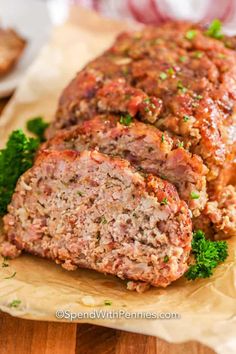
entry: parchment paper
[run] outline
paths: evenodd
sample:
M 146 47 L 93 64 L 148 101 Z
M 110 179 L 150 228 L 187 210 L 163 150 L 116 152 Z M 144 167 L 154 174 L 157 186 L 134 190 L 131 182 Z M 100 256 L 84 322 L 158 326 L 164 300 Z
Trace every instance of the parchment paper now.
M 92 271 L 78 270 L 70 273 L 52 262 L 31 256 L 25 255 L 9 262 L 10 267 L 2 267 L 0 262 L 0 309 L 18 317 L 39 320 L 56 321 L 55 310 L 69 310 L 74 312 L 85 311 L 90 311 L 94 309 L 113 310 L 161 312 L 173 312 L 181 314 L 181 319 L 177 320 L 123 319 L 94 319 L 80 321 L 152 335 L 160 337 L 171 342 L 179 342 L 191 340 L 197 340 L 214 348 L 218 353 L 227 354 L 235 354 L 236 350 L 236 239 L 229 241 L 230 255 L 225 263 L 218 267 L 213 276 L 209 279 L 189 282 L 183 278 L 174 283 L 166 289 L 152 289 L 143 294 L 128 291 L 124 282 L 113 277 L 102 275 Z M 50 42 L 42 51 L 35 63 L 30 67 L 21 85 L 9 104 L 0 120 L 0 143 L 2 147 L 12 130 L 25 127 L 25 123 L 30 117 L 41 115 L 50 120 L 53 116 L 61 90 L 82 66 L 109 46 L 117 33 L 128 27 L 126 24 L 103 19 L 93 13 L 80 9 L 74 9 L 68 22 L 61 27 L 54 30 Z M 16 308 L 9 307 L 13 300 L 21 300 L 20 305 Z M 104 299 L 112 302 L 111 306 L 104 306 Z M 15 273 L 17 274 L 11 279 L 3 279 Z

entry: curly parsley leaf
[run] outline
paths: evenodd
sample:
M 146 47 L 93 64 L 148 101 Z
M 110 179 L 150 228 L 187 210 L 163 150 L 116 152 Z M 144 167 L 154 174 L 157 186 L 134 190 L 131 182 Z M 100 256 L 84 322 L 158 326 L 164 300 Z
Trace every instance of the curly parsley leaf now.
M 214 19 L 209 26 L 206 32 L 204 33 L 208 36 L 217 39 L 221 39 L 223 38 L 223 34 L 221 33 L 222 25 L 220 20 L 218 19 Z
M 46 129 L 49 125 L 49 123 L 45 122 L 42 117 L 35 117 L 27 122 L 27 128 L 30 132 L 34 134 L 39 138 L 40 142 L 46 141 L 45 140 L 44 134 Z
M 192 253 L 195 259 L 195 264 L 190 265 L 189 269 L 185 274 L 188 280 L 194 280 L 198 278 L 205 278 L 209 277 L 213 274 L 213 270 L 218 264 L 222 262 L 227 258 L 228 254 L 228 246 L 226 241 L 211 241 L 206 239 L 203 231 L 199 230 L 194 232 L 193 236 L 192 245 Z
M 17 130 L 12 132 L 10 136 L 5 149 L 0 150 L 0 216 L 3 216 L 7 211 L 7 205 L 10 203 L 12 195 L 14 191 L 17 181 L 22 174 L 32 166 L 35 154 L 39 146 L 39 139 L 28 138 L 25 136 L 22 130 Z

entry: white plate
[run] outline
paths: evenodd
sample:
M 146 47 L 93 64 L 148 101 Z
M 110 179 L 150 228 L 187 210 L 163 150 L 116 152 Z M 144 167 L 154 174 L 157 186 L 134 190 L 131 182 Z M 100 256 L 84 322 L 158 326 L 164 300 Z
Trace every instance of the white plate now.
M 27 40 L 27 45 L 21 58 L 15 68 L 7 75 L 0 80 L 0 97 L 5 97 L 12 93 L 18 85 L 26 70 L 35 58 L 43 44 L 46 42 L 49 36 L 52 25 L 46 1 L 34 0 L 0 0 L 0 26 L 6 27 L 10 27 L 14 29 Z

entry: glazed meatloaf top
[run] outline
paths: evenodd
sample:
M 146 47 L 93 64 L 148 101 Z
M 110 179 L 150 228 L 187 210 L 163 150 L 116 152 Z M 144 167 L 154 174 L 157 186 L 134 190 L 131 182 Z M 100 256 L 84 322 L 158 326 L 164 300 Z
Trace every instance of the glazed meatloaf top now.
M 34 166 L 23 175 L 18 182 L 12 201 L 8 208 L 9 214 L 4 217 L 4 226 L 8 241 L 3 246 L 2 253 L 12 257 L 14 247 L 16 254 L 23 250 L 27 251 L 36 255 L 53 259 L 70 271 L 78 266 L 89 268 L 105 273 L 117 275 L 121 278 L 144 282 L 157 286 L 166 286 L 171 282 L 180 277 L 187 269 L 187 262 L 191 246 L 191 221 L 188 209 L 185 202 L 181 201 L 174 186 L 167 182 L 151 175 L 143 177 L 126 161 L 118 158 L 112 158 L 94 151 L 79 153 L 75 151 L 43 151 L 38 157 Z
M 90 63 L 82 70 L 63 92 L 59 104 L 56 120 L 48 131 L 48 137 L 54 135 L 56 130 L 76 124 L 81 120 L 89 119 L 99 112 L 111 112 L 118 115 L 128 115 L 152 124 L 182 140 L 185 148 L 201 157 L 209 169 L 207 177 L 209 192 L 214 193 L 219 192 L 229 181 L 232 176 L 232 166 L 235 154 L 236 128 L 235 118 L 236 86 L 236 69 L 235 52 L 225 46 L 224 42 L 207 36 L 204 29 L 190 23 L 172 22 L 155 28 L 147 27 L 140 32 L 121 34 L 112 47 L 101 56 Z
M 88 149 L 96 149 L 103 153 L 120 156 L 128 160 L 141 171 L 150 173 L 166 179 L 172 183 L 177 187 L 181 199 L 185 200 L 192 211 L 194 216 L 198 216 L 200 212 L 204 207 L 207 201 L 206 186 L 206 179 L 207 169 L 199 156 L 193 155 L 184 149 L 182 145 L 178 139 L 173 139 L 167 134 L 162 132 L 155 127 L 135 120 L 128 124 L 124 125 L 120 119 L 113 115 L 100 115 L 68 130 L 59 131 L 56 135 L 42 146 L 42 149 L 61 150 L 65 150 L 69 149 L 81 151 Z

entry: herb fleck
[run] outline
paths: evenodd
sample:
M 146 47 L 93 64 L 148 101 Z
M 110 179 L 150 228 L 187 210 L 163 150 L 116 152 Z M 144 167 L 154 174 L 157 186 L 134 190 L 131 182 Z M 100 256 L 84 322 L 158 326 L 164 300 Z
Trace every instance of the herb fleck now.
M 196 30 L 190 30 L 186 32 L 185 37 L 186 39 L 190 40 L 194 39 L 197 33 Z
M 193 199 L 199 199 L 200 197 L 201 196 L 197 193 L 193 191 L 190 193 L 190 194 L 191 199 L 195 200 Z
M 103 215 L 100 220 L 101 223 L 103 224 L 107 224 L 107 221 L 105 217 Z
M 180 81 L 178 81 L 177 86 L 177 87 L 181 92 L 185 93 L 187 90 L 187 88 L 183 86 L 182 82 Z
M 171 67 L 167 70 L 167 73 L 170 75 L 174 75 L 175 73 L 174 69 Z
M 168 203 L 168 201 L 166 197 L 164 198 L 163 199 L 160 203 L 162 205 L 167 205 Z
M 159 76 L 162 81 L 163 79 L 163 81 L 167 79 L 167 74 L 165 72 L 161 72 Z
M 167 263 L 169 261 L 169 257 L 170 256 L 166 255 L 164 257 L 164 263 Z
M 187 61 L 187 57 L 185 56 L 180 56 L 179 58 L 180 62 L 184 63 L 185 62 Z
M 32 119 L 27 122 L 27 128 L 30 132 L 34 134 L 39 138 L 40 142 L 46 141 L 45 140 L 44 134 L 46 129 L 49 125 L 49 123 L 45 122 L 42 117 L 37 117 Z
M 184 115 L 183 118 L 184 122 L 186 122 L 191 118 L 187 115 Z
M 81 198 L 83 195 L 84 194 L 80 191 L 77 191 L 77 193 Z
M 104 300 L 104 305 L 107 306 L 111 306 L 112 305 L 112 301 L 110 300 Z
M 195 53 L 193 54 L 195 58 L 199 59 L 202 58 L 203 54 L 203 52 L 199 51 L 195 51 L 197 52 L 193 52 Z
M 132 117 L 128 114 L 124 116 L 121 116 L 120 119 L 120 123 L 124 125 L 128 126 L 130 125 L 132 121 Z
M 222 25 L 220 20 L 218 19 L 214 19 L 209 26 L 207 31 L 204 33 L 208 36 L 217 39 L 222 39 L 224 37 L 221 31 L 222 29 Z
M 20 307 L 18 306 L 22 303 L 21 302 L 20 300 L 13 300 L 9 305 L 9 307 L 14 308 Z
M 164 141 L 165 143 L 165 138 L 164 134 L 162 134 L 161 139 L 162 144 Z
M 179 141 L 177 145 L 179 148 L 183 148 L 184 147 L 184 143 L 180 141 Z

